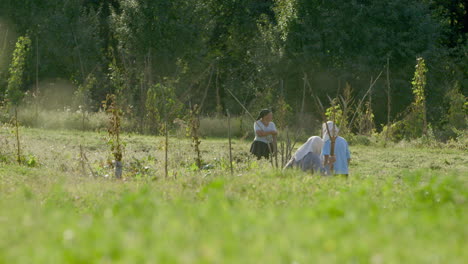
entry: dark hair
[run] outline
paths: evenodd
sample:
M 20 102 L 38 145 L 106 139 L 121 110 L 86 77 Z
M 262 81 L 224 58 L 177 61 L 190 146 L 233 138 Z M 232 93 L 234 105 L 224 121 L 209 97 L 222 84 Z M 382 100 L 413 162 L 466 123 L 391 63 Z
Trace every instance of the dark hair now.
M 259 120 L 267 115 L 272 112 L 271 110 L 267 109 L 262 109 L 259 114 L 256 120 Z

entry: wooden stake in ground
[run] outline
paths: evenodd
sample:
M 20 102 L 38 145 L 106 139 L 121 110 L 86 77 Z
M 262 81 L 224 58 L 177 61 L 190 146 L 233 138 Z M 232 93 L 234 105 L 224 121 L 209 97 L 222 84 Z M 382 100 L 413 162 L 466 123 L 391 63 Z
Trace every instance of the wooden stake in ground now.
M 231 136 L 231 131 L 230 118 L 230 114 L 228 109 L 226 109 L 228 120 L 228 129 L 229 147 L 229 153 L 230 167 L 231 175 L 233 175 L 233 170 L 232 157 L 232 153 Z
M 165 175 L 165 179 L 169 178 L 168 177 L 168 112 L 167 114 L 168 106 L 168 101 L 165 93 L 165 89 L 162 89 L 162 94 L 164 99 L 165 98 L 166 103 L 163 104 L 164 120 L 164 128 L 165 142 L 164 146 L 165 154 L 164 169 Z
M 275 167 L 278 168 L 278 155 L 277 155 L 278 153 L 277 148 L 278 150 L 277 143 L 277 137 L 275 136 L 273 136 L 273 152 L 275 159 Z
M 331 136 L 330 130 L 328 126 L 327 119 L 323 105 L 318 97 L 315 97 L 317 106 L 322 116 L 323 122 L 324 123 L 326 128 L 326 132 L 329 136 L 331 143 L 330 156 L 334 156 L 334 151 L 335 145 L 336 135 Z M 330 169 L 330 173 L 333 173 L 333 167 L 331 164 Z M 335 129 L 335 122 L 333 122 L 333 132 Z M 334 104 L 332 104 L 333 110 L 334 111 L 335 111 Z M 323 130 L 322 128 L 322 132 L 323 134 Z
M 387 129 L 385 139 L 385 148 L 389 137 L 390 129 L 390 121 L 391 105 L 390 88 L 389 69 L 389 57 L 387 57 L 387 65 L 386 69 L 387 73 L 387 111 Z
M 34 99 L 35 115 L 35 121 L 37 125 L 38 120 L 39 120 L 38 116 L 39 116 L 38 112 L 39 104 L 38 99 L 39 101 L 39 84 L 38 77 L 39 59 L 38 37 L 36 34 L 36 60 L 35 79 L 35 90 L 33 94 Z
M 190 110 L 188 123 L 189 133 L 190 131 L 189 136 L 191 136 L 192 140 L 192 147 L 193 147 L 196 154 L 195 163 L 196 161 L 196 166 L 200 169 L 202 168 L 202 164 L 201 153 L 199 146 L 201 142 L 199 135 L 200 122 L 199 117 L 200 110 L 199 106 L 195 104 Z
M 165 177 L 167 180 L 168 174 L 168 129 L 167 125 L 168 125 L 167 119 L 167 115 L 166 113 L 165 122 Z
M 15 105 L 14 109 L 15 113 L 15 132 L 17 144 L 17 160 L 18 164 L 21 164 L 21 152 L 20 143 L 19 132 L 18 117 L 17 108 Z
M 326 121 L 327 132 L 330 138 L 331 142 L 330 156 L 333 157 L 335 156 L 335 144 L 337 136 L 336 129 L 336 110 L 334 101 L 332 101 L 333 120 L 333 130 L 332 128 L 333 135 L 331 134 L 329 129 L 328 126 L 328 122 Z M 334 163 L 330 164 L 330 169 L 333 173 L 334 168 Z
M 80 161 L 83 173 L 84 174 L 86 174 L 85 163 L 87 166 L 91 173 L 94 178 L 96 177 L 96 175 L 93 170 L 89 163 L 89 159 L 88 161 L 86 154 L 83 149 L 82 145 L 81 144 L 79 145 L 80 149 Z
M 81 165 L 82 175 L 86 175 L 86 171 L 85 167 L 84 158 L 82 145 L 81 144 L 79 145 L 80 151 L 80 160 L 79 160 Z
M 282 141 L 281 140 L 280 144 L 281 160 L 281 164 L 283 168 L 285 163 L 284 162 L 285 152 L 284 154 L 285 149 L 284 146 L 284 142 Z

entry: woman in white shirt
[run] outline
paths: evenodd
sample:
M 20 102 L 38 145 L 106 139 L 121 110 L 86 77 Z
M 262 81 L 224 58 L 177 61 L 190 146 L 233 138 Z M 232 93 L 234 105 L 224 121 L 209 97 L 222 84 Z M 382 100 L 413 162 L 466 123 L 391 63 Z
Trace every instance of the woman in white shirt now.
M 262 109 L 254 124 L 255 139 L 251 146 L 250 151 L 253 154 L 259 159 L 263 157 L 268 159 L 270 155 L 275 149 L 274 141 L 276 141 L 276 137 L 278 133 L 275 125 L 272 121 L 273 117 L 272 110 Z

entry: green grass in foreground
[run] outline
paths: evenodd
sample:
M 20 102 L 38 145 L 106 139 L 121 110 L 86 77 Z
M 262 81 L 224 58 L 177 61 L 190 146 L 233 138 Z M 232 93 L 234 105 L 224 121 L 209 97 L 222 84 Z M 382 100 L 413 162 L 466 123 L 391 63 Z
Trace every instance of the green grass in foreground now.
M 37 156 L 41 166 L 33 168 L 0 162 L 0 263 L 466 263 L 468 259 L 468 229 L 466 165 L 466 154 L 460 151 L 361 147 L 352 147 L 353 165 L 350 179 L 311 176 L 297 171 L 282 172 L 273 170 L 265 163 L 239 159 L 234 177 L 218 163 L 212 171 L 192 172 L 189 163 L 191 152 L 186 141 L 179 142 L 186 150 L 179 166 L 172 164 L 172 170 L 177 173 L 177 179 L 130 179 L 124 182 L 100 178 L 95 179 L 81 176 L 75 167 L 73 151 L 80 140 L 79 133 L 27 130 L 23 139 L 29 144 L 27 152 Z M 147 155 L 154 155 L 157 161 L 162 150 L 146 149 L 147 145 L 160 138 L 132 136 L 133 143 L 127 145 L 127 152 L 141 159 Z M 85 137 L 87 149 L 97 148 L 89 152 L 94 165 L 99 164 L 100 143 L 98 135 L 90 133 Z M 224 141 L 206 139 L 201 146 L 212 146 L 211 151 L 205 153 L 205 161 L 222 157 Z M 235 149 L 241 150 L 248 146 L 248 142 L 236 141 Z M 46 147 L 62 150 L 62 155 L 44 151 Z M 155 161 L 153 170 L 160 174 L 158 165 Z M 62 147 L 64 137 L 68 139 L 66 148 Z

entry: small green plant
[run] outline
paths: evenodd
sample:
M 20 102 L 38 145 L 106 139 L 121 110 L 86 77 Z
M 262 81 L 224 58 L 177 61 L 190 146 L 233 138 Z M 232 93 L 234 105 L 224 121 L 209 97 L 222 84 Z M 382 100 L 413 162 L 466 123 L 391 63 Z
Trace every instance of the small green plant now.
M 27 159 L 27 162 L 26 163 L 28 167 L 35 167 L 39 165 L 38 160 L 37 162 L 37 157 L 33 155 L 29 155 Z
M 451 132 L 453 137 L 455 137 L 457 133 L 456 131 L 462 130 L 466 130 L 468 127 L 468 104 L 467 97 L 462 94 L 459 89 L 459 84 L 457 83 L 453 88 L 448 91 L 446 95 L 446 99 L 449 103 L 449 107 L 448 112 L 445 118 L 446 122 L 445 129 Z
M 131 161 L 129 162 L 128 166 L 128 170 L 131 176 L 135 177 L 136 178 L 143 178 L 149 176 L 152 172 L 152 171 L 151 167 L 146 164 L 151 161 L 150 157 L 140 159 L 133 157 Z
M 429 130 L 428 131 L 429 126 L 426 119 L 426 100 L 425 96 L 426 76 L 427 68 L 423 58 L 418 58 L 416 68 L 412 82 L 412 89 L 414 97 L 413 103 L 402 113 L 403 117 L 401 120 L 395 122 L 389 126 L 388 125 L 384 127 L 386 137 L 390 138 L 394 141 L 398 141 L 402 139 L 413 139 L 420 138 L 423 136 L 427 138 Z
M 375 131 L 374 120 L 374 113 L 373 115 L 371 104 L 369 100 L 365 105 L 363 111 L 358 113 L 356 121 L 358 128 L 358 134 L 363 135 L 369 136 L 370 135 Z
M 149 132 L 157 134 L 164 134 L 165 130 L 165 121 L 166 119 L 168 124 L 172 124 L 175 119 L 181 116 L 183 109 L 183 105 L 178 99 L 172 86 L 164 85 L 159 83 L 152 86 L 148 89 L 146 99 L 146 117 L 148 121 L 148 126 Z
M 284 97 L 285 96 L 279 96 L 277 99 L 276 109 L 275 107 L 274 112 L 274 119 L 277 126 L 280 130 L 285 128 L 290 124 L 292 116 L 292 110 L 291 106 L 287 103 Z
M 334 121 L 335 124 L 341 129 L 341 128 L 346 126 L 347 122 L 346 118 L 344 117 L 342 108 L 337 98 L 335 98 L 331 100 L 331 106 L 325 110 L 325 115 L 328 121 L 329 120 Z M 341 130 L 340 133 L 341 135 Z
M 19 132 L 18 111 L 18 107 L 24 95 L 23 91 L 22 93 L 23 85 L 24 73 L 26 65 L 26 58 L 30 49 L 31 43 L 31 39 L 27 36 L 19 37 L 14 51 L 11 65 L 9 71 L 10 75 L 8 79 L 8 84 L 6 92 L 6 98 L 8 102 L 14 109 L 14 120 L 15 132 L 17 144 L 17 161 L 20 165 L 22 160 L 21 154 L 20 139 Z
M 122 176 L 122 167 L 123 149 L 124 147 L 120 137 L 122 111 L 117 103 L 116 95 L 112 94 L 108 94 L 105 101 L 103 101 L 103 107 L 107 113 L 109 122 L 108 127 L 108 142 L 107 142 L 110 147 L 111 152 L 114 158 L 115 164 L 115 177 L 119 180 Z
M 410 107 L 408 115 L 404 118 L 405 132 L 405 136 L 408 138 L 417 138 L 423 135 L 427 135 L 428 127 L 426 117 L 426 99 L 425 95 L 426 77 L 427 68 L 425 62 L 423 58 L 418 58 L 416 68 L 412 82 L 412 89 L 414 97 L 414 101 Z
M 88 110 L 89 104 L 90 106 L 92 102 L 91 97 L 91 91 L 95 85 L 97 80 L 96 79 L 93 74 L 89 74 L 91 75 L 88 75 L 84 83 L 80 85 L 74 95 L 75 106 L 76 105 L 78 109 L 78 112 L 81 113 L 81 128 L 83 131 L 87 129 L 86 124 L 86 120 L 88 120 Z

